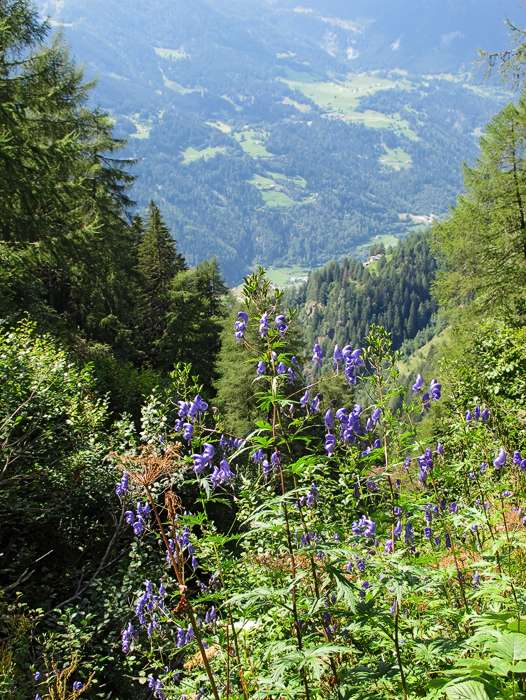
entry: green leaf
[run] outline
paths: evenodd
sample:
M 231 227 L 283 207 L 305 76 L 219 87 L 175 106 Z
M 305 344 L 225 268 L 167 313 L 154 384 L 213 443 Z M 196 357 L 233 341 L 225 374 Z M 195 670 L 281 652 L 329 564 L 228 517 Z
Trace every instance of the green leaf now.
M 448 700 L 491 700 L 483 684 L 477 681 L 466 681 L 447 688 L 446 693 Z
M 493 653 L 501 659 L 510 663 L 513 664 L 518 661 L 526 660 L 526 635 L 516 632 L 511 633 L 505 633 L 501 634 L 497 642 L 492 649 Z

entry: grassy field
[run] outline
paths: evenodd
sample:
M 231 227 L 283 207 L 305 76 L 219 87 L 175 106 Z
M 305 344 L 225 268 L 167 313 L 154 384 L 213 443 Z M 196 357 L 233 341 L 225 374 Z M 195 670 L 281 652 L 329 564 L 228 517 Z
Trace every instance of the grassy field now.
M 413 140 L 417 140 L 418 136 L 413 132 L 408 122 L 398 114 L 386 114 L 372 110 L 359 111 L 360 101 L 363 97 L 369 96 L 381 91 L 393 89 L 404 90 L 411 90 L 413 85 L 405 79 L 393 80 L 370 74 L 350 74 L 346 80 L 341 82 L 312 82 L 303 80 L 281 79 L 291 89 L 301 93 L 317 105 L 331 117 L 354 123 L 361 123 L 370 128 L 390 129 Z
M 207 121 L 206 124 L 220 131 L 224 134 L 229 135 L 232 131 L 232 127 L 226 123 L 221 121 Z
M 298 189 L 304 190 L 307 184 L 305 180 L 299 176 L 295 177 L 287 176 L 283 174 L 268 171 L 265 176 L 257 174 L 252 177 L 249 183 L 260 191 L 261 195 L 266 206 L 271 208 L 282 207 L 288 207 L 300 204 L 306 204 L 313 201 L 312 196 L 296 200 L 292 197 L 297 194 Z
M 390 247 L 396 247 L 399 243 L 399 238 L 391 234 L 380 234 L 372 237 L 365 243 L 361 245 L 357 248 L 357 253 L 362 254 L 367 253 L 371 246 L 375 244 L 383 244 L 386 249 Z
M 302 266 L 287 266 L 282 268 L 272 267 L 268 268 L 266 272 L 268 278 L 274 286 L 281 288 L 289 286 L 294 286 L 306 281 L 309 275 L 310 269 Z
M 189 146 L 183 153 L 183 164 L 186 165 L 196 161 L 203 160 L 207 161 L 215 157 L 220 154 L 224 154 L 228 151 L 226 147 L 210 147 L 199 150 Z
M 395 171 L 400 171 L 408 169 L 412 167 L 412 158 L 408 153 L 401 148 L 396 148 L 392 149 L 384 145 L 385 153 L 379 158 L 379 162 L 384 166 Z
M 173 49 L 157 47 L 154 47 L 154 50 L 157 56 L 167 60 L 178 61 L 190 58 L 184 49 Z
M 132 123 L 137 131 L 129 137 L 141 140 L 148 139 L 152 128 L 151 122 L 141 122 L 139 114 L 136 113 L 129 116 L 128 118 Z
M 298 111 L 303 113 L 307 113 L 311 111 L 311 106 L 305 103 L 299 102 L 288 97 L 285 97 L 282 101 L 283 104 L 290 106 L 294 108 Z
M 254 158 L 272 158 L 273 154 L 266 150 L 265 143 L 269 135 L 263 130 L 259 130 L 247 128 L 235 134 L 234 136 L 243 150 L 250 156 Z

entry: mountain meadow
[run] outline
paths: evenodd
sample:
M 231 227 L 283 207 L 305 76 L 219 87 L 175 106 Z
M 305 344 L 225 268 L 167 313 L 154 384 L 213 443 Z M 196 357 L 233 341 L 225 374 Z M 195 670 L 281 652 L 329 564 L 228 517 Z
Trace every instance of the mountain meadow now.
M 10 700 L 517 700 L 526 697 L 526 120 L 524 11 L 516 3 L 359 0 L 314 0 L 305 7 L 286 0 L 204 0 L 113 2 L 0 0 L 0 698 Z M 477 80 L 470 68 L 479 48 L 489 76 Z

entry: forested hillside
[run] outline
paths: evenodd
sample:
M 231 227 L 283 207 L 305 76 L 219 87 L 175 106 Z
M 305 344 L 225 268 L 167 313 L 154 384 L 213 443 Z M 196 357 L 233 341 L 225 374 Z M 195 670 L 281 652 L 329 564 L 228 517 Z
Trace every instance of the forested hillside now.
M 262 268 L 246 276 L 238 296 L 229 293 L 213 258 L 194 267 L 176 243 L 153 190 L 143 217 L 137 217 L 129 198 L 133 180 L 107 114 L 91 107 L 89 88 L 65 49 L 49 41 L 49 32 L 27 0 L 0 0 L 0 697 L 9 700 L 371 700 L 519 700 L 526 697 L 526 165 L 526 98 L 508 103 L 483 129 L 479 157 L 464 169 L 464 192 L 448 215 L 426 234 L 408 236 L 398 247 L 372 249 L 378 257 L 367 266 L 349 256 L 312 273 L 306 286 L 287 294 L 272 286 Z M 436 337 L 424 374 L 396 351 L 412 334 L 431 331 L 436 309 L 448 330 Z M 514 75 L 522 75 L 526 48 L 519 33 L 517 46 L 494 57 Z M 234 3 L 241 16 L 253 5 Z
M 138 178 L 131 191 L 141 211 L 154 196 L 190 265 L 215 255 L 228 282 L 236 285 L 254 264 L 314 267 L 340 256 L 353 254 L 376 235 L 402 236 L 427 216 L 445 214 L 461 189 L 461 161 L 475 159 L 479 132 L 494 112 L 510 98 L 512 92 L 495 83 L 482 83 L 484 70 L 475 66 L 477 48 L 506 44 L 505 17 L 520 21 L 518 0 L 470 2 L 340 2 L 324 0 L 304 6 L 285 0 L 236 2 L 213 0 L 134 0 L 130 7 L 118 1 L 41 0 L 38 5 L 71 45 L 76 59 L 86 66 L 87 77 L 99 80 L 92 99 L 111 113 L 118 134 L 130 138 L 124 154 L 135 159 Z
M 307 283 L 289 293 L 287 299 L 294 307 L 301 309 L 299 319 L 308 344 L 318 342 L 326 351 L 336 338 L 346 338 L 353 344 L 360 344 L 367 336 L 372 325 L 381 325 L 390 333 L 395 349 L 399 348 L 404 341 L 412 339 L 429 325 L 436 310 L 436 303 L 431 294 L 431 287 L 434 281 L 436 269 L 436 261 L 430 249 L 429 235 L 414 234 L 392 251 L 381 246 L 371 249 L 374 253 L 365 264 L 352 258 L 332 262 L 322 268 L 311 273 Z

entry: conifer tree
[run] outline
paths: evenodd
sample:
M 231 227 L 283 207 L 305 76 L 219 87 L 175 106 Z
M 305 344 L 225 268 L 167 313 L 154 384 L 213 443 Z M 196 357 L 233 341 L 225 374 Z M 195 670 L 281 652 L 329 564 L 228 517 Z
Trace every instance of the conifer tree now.
M 145 353 L 150 362 L 157 366 L 159 362 L 159 348 L 167 327 L 167 317 L 171 304 L 171 284 L 176 274 L 186 269 L 186 264 L 182 255 L 177 251 L 176 244 L 163 220 L 159 209 L 153 201 L 149 205 L 148 216 L 144 232 L 141 236 L 137 251 L 138 269 L 141 282 L 140 304 L 140 329 L 143 339 Z
M 485 313 L 490 307 L 494 312 L 514 315 L 524 313 L 524 289 L 526 278 L 526 98 L 524 94 L 517 105 L 509 104 L 489 124 L 481 141 L 481 154 L 474 168 L 465 167 L 465 182 L 466 192 L 459 200 L 449 219 L 434 228 L 434 242 L 444 268 L 439 277 L 436 289 L 442 303 L 452 308 L 469 306 L 470 313 Z

